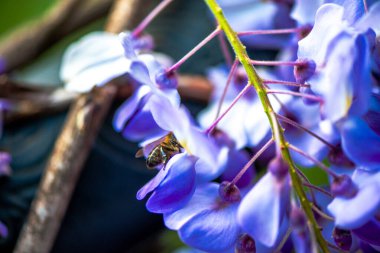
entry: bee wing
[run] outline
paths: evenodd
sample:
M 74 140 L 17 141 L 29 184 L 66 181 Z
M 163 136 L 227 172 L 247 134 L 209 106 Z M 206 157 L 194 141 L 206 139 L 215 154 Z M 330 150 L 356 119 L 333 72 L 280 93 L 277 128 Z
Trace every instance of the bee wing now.
M 144 157 L 144 153 L 143 149 L 140 149 L 136 152 L 135 157 L 137 158 Z

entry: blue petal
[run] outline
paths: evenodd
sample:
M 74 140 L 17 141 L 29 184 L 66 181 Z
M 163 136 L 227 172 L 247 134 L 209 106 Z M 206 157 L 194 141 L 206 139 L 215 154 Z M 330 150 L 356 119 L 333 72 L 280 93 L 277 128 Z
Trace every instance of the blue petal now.
M 197 162 L 196 167 L 197 176 L 205 180 L 211 180 L 221 175 L 224 169 L 219 162 L 222 158 L 228 152 L 226 147 L 225 153 L 221 153 L 215 144 L 202 132 L 194 127 L 189 127 L 187 134 L 186 144 L 189 152 L 195 156 L 199 157 L 199 161 Z
M 348 23 L 349 26 L 351 26 L 355 24 L 357 20 L 359 20 L 363 15 L 364 17 L 365 11 L 363 1 L 351 0 L 346 0 L 343 5 L 344 9 L 344 18 Z
M 7 227 L 0 221 L 0 239 L 3 239 L 8 237 L 9 232 Z
M 194 216 L 203 211 L 212 209 L 215 205 L 216 202 L 219 197 L 219 185 L 215 183 L 209 183 L 205 185 L 197 187 L 191 199 L 185 207 L 177 211 L 170 213 L 164 213 L 164 219 L 165 225 L 169 228 L 174 230 L 178 230 Z
M 296 0 L 293 9 L 291 13 L 291 17 L 297 21 L 298 23 L 303 25 L 308 24 L 314 24 L 315 12 L 316 14 L 317 10 L 321 4 L 321 1 L 316 0 L 312 1 L 310 1 Z
M 289 182 L 289 178 L 287 177 L 280 183 L 272 174 L 268 172 L 254 187 L 243 199 L 238 210 L 238 219 L 239 223 L 243 229 L 245 231 L 258 241 L 268 247 L 274 246 L 279 235 L 281 224 L 285 216 L 286 208 L 289 202 L 290 187 Z
M 380 33 L 380 2 L 377 2 L 373 5 L 372 5 L 368 13 L 359 20 L 355 25 L 355 27 L 363 31 L 367 30 L 368 28 L 372 28 L 376 33 L 377 37 Z
M 167 175 L 169 171 L 168 169 L 161 169 L 154 178 L 153 178 L 138 191 L 136 197 L 139 200 L 141 200 L 146 197 L 146 195 L 150 193 L 156 189 L 161 183 Z
M 169 171 L 168 174 L 161 183 L 155 190 L 147 202 L 146 207 L 150 212 L 159 213 L 173 212 L 184 206 L 189 201 L 193 194 L 195 189 L 195 172 L 194 165 L 196 161 L 195 157 L 183 153 L 174 156 L 169 161 L 167 165 L 164 169 Z
M 380 246 L 380 225 L 378 221 L 374 220 L 371 220 L 359 228 L 352 230 L 353 233 L 360 239 L 372 245 L 376 246 Z
M 63 57 L 62 65 L 60 71 L 60 77 L 66 84 L 66 88 L 73 91 L 84 92 L 89 90 L 96 85 L 102 85 L 116 77 L 120 76 L 127 72 L 130 61 L 129 59 L 125 58 L 123 50 L 117 35 L 103 32 L 93 32 L 80 39 L 78 42 L 72 44 L 66 51 Z
M 225 165 L 224 172 L 221 177 L 222 181 L 232 181 L 235 177 L 240 171 L 247 163 L 248 163 L 249 159 L 248 153 L 243 150 L 239 150 L 231 149 L 228 152 L 228 159 Z M 243 188 L 251 184 L 252 180 L 254 177 L 254 169 L 252 165 L 243 175 L 239 181 L 236 184 L 239 188 Z
M 220 252 L 232 247 L 236 241 L 240 231 L 239 227 L 236 221 L 236 212 L 237 206 L 236 204 L 213 210 L 205 210 L 193 217 L 179 230 L 179 236 L 185 243 L 195 248 L 210 252 Z
M 126 139 L 134 141 L 140 141 L 149 138 L 161 135 L 162 136 L 165 132 L 158 126 L 154 120 L 150 111 L 149 110 L 149 106 L 146 104 L 142 109 L 135 114 L 133 116 L 128 122 L 128 123 L 123 130 L 122 134 Z
M 349 117 L 344 123 L 341 131 L 342 137 L 342 146 L 347 156 L 354 162 L 358 165 L 366 167 L 369 169 L 380 169 L 380 136 L 373 132 L 371 128 L 367 125 L 365 121 L 358 117 Z
M 156 123 L 164 130 L 173 132 L 177 139 L 180 141 L 183 139 L 186 139 L 186 134 L 184 133 L 189 127 L 190 123 L 187 115 L 180 110 L 174 105 L 166 98 L 162 96 L 155 95 L 151 98 L 149 102 L 152 115 Z
M 143 62 L 136 60 L 134 61 L 132 61 L 129 71 L 130 75 L 136 80 L 142 84 L 149 85 L 153 82 L 151 81 L 149 71 L 147 67 Z
M 124 127 L 125 124 L 131 117 L 136 111 L 138 107 L 142 107 L 141 103 L 144 97 L 149 93 L 150 89 L 146 86 L 141 86 L 138 90 L 134 92 L 134 94 L 119 107 L 115 114 L 114 120 L 113 121 L 113 125 L 115 129 L 115 130 L 120 132 Z
M 359 175 L 356 179 L 357 170 L 353 176 L 354 181 L 359 187 L 358 193 L 354 197 L 349 199 L 340 197 L 336 197 L 328 206 L 328 210 L 334 217 L 336 226 L 345 229 L 354 229 L 359 227 L 363 225 L 371 219 L 375 214 L 380 207 L 380 194 L 379 196 L 380 188 L 379 177 L 380 173 L 370 176 L 363 177 Z M 361 179 L 361 183 L 357 181 Z

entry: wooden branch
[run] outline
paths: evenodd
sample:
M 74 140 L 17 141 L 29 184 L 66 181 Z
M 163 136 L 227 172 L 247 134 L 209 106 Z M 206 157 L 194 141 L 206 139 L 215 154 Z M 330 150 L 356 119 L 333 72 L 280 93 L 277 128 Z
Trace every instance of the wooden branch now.
M 0 74 L 10 72 L 19 67 L 21 67 L 28 63 L 47 49 L 53 44 L 61 39 L 68 34 L 96 19 L 105 15 L 111 6 L 113 0 L 61 0 L 54 8 L 39 20 L 26 25 L 18 29 L 0 43 Z
M 24 225 L 16 247 L 15 253 L 49 253 L 54 242 L 74 189 L 85 161 L 91 149 L 92 145 L 103 122 L 105 116 L 108 112 L 117 90 L 115 86 L 110 83 L 102 87 L 95 87 L 90 93 L 84 94 L 75 100 L 63 129 L 57 140 L 39 187 L 37 195 L 32 204 L 27 223 Z M 106 26 L 114 32 L 119 32 L 129 21 L 129 17 L 123 18 L 118 18 L 121 12 L 113 11 L 111 20 L 119 20 L 122 24 L 116 22 Z M 121 0 L 129 4 L 132 0 Z M 121 1 L 117 0 L 115 5 L 119 5 Z M 132 9 L 130 13 L 134 13 Z
M 62 132 L 57 140 L 43 177 L 36 197 L 33 203 L 28 217 L 28 221 L 24 227 L 19 238 L 19 241 L 14 252 L 17 253 L 49 253 L 53 244 L 55 237 L 65 213 L 70 199 L 84 163 L 91 148 L 94 140 L 116 92 L 116 88 L 111 85 L 99 88 L 94 88 L 90 93 L 81 95 L 77 100 L 70 111 Z
M 14 82 L 3 76 L 2 79 L 0 75 L 0 98 L 4 99 L 10 102 L 10 106 L 7 110 L 4 117 L 4 122 L 6 125 L 19 123 L 22 121 L 29 120 L 67 110 L 72 102 L 75 101 L 78 94 L 69 92 L 62 88 L 57 88 L 53 89 L 44 87 L 38 87 Z M 179 84 L 178 89 L 182 99 L 186 101 L 194 101 L 206 104 L 209 100 L 212 90 L 212 86 L 208 80 L 203 76 L 185 75 L 179 75 L 178 80 Z M 112 81 L 112 85 L 117 86 L 117 93 L 114 97 L 119 100 L 125 100 L 131 95 L 133 91 L 131 86 L 124 79 L 121 81 Z
M 108 20 L 106 25 L 105 30 L 114 33 L 119 33 L 127 29 L 131 29 L 137 24 L 138 12 L 142 4 L 147 1 L 142 0 L 116 0 L 112 8 L 111 13 Z

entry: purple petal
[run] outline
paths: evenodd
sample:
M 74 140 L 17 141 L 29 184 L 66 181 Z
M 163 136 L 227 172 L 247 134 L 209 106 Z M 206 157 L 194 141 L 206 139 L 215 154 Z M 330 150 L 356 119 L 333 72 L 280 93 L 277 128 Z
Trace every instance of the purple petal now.
M 285 215 L 286 207 L 289 202 L 290 187 L 289 182 L 289 177 L 286 177 L 281 183 L 270 173 L 266 173 L 253 188 L 243 199 L 238 210 L 238 220 L 244 231 L 250 234 L 256 240 L 268 247 L 270 247 L 274 245 L 278 237 L 280 229 L 280 226 Z
M 155 95 L 151 98 L 149 102 L 152 115 L 156 123 L 164 130 L 173 132 L 176 137 L 179 141 L 186 138 L 185 134 L 183 132 L 189 128 L 189 120 L 186 115 L 180 110 L 172 104 L 171 104 L 169 100 L 162 96 Z
M 143 62 L 136 60 L 134 62 L 133 60 L 130 66 L 129 73 L 136 81 L 137 81 L 142 84 L 149 85 L 153 82 L 151 81 L 149 71 L 147 67 Z
M 230 248 L 233 246 L 237 239 L 240 229 L 236 221 L 236 214 L 237 204 L 233 205 L 230 205 L 223 208 L 211 210 L 204 210 L 192 218 L 179 230 L 179 235 L 182 241 L 195 248 L 210 252 L 220 252 Z
M 119 34 L 119 38 L 122 46 L 123 46 L 124 52 L 125 57 L 129 59 L 134 59 L 138 56 L 137 55 L 135 51 L 133 39 L 134 41 L 134 39 L 129 32 L 124 32 Z
M 300 24 L 304 25 L 305 24 L 314 24 L 314 21 L 315 15 L 318 9 L 321 4 L 321 1 L 319 0 L 310 1 L 296 0 L 292 11 L 291 16 L 294 19 Z
M 222 173 L 224 168 L 219 164 L 218 159 L 222 159 L 220 155 L 225 155 L 220 153 L 218 148 L 212 141 L 211 139 L 207 137 L 204 133 L 194 127 L 189 127 L 187 135 L 187 147 L 188 151 L 199 158 L 196 167 L 197 176 L 206 180 L 211 180 L 216 178 Z
M 359 228 L 352 230 L 353 233 L 360 239 L 372 245 L 376 246 L 380 246 L 380 226 L 379 222 L 374 220 L 371 220 Z
M 143 99 L 150 91 L 150 89 L 146 86 L 141 86 L 134 94 L 119 107 L 115 114 L 114 120 L 113 121 L 113 125 L 116 131 L 121 131 L 124 127 L 125 124 L 131 117 L 136 111 L 138 108 L 144 106 L 141 104 Z
M 351 0 L 346 0 L 343 5 L 344 9 L 344 18 L 348 23 L 349 26 L 351 26 L 355 24 L 357 20 L 359 20 L 363 15 L 364 17 L 365 11 L 363 1 Z
M 104 32 L 94 32 L 85 36 L 78 41 L 72 44 L 65 52 L 60 71 L 60 77 L 66 84 L 66 88 L 74 91 L 81 92 L 87 91 L 96 85 L 102 85 L 111 80 L 126 73 L 130 62 L 131 61 L 124 56 L 123 48 L 120 43 L 117 35 Z
M 0 239 L 5 238 L 9 237 L 8 236 L 8 232 L 9 232 L 7 227 L 0 221 Z
M 168 170 L 168 174 L 161 183 L 155 190 L 147 202 L 146 207 L 150 212 L 159 213 L 173 212 L 184 206 L 190 199 L 195 189 L 195 172 L 194 165 L 197 158 L 183 153 L 174 156 L 169 161 L 164 170 Z
M 154 178 L 153 178 L 138 191 L 136 197 L 139 200 L 141 200 L 146 197 L 146 195 L 155 190 L 161 183 L 167 175 L 169 171 L 167 168 L 165 169 L 161 169 Z M 173 156 L 172 160 L 174 158 Z
M 341 29 L 331 24 L 339 24 L 342 22 L 344 10 L 341 6 L 333 4 L 326 4 L 321 6 L 318 10 L 316 14 L 315 20 L 315 24 L 311 32 L 303 39 L 299 43 L 298 58 L 307 59 L 311 59 L 315 61 L 318 66 L 324 63 L 327 56 L 327 52 L 328 46 L 331 41 L 337 34 L 341 32 Z
M 141 141 L 141 140 L 157 136 L 162 136 L 165 132 L 158 126 L 154 120 L 150 111 L 147 103 L 141 110 L 135 113 L 123 130 L 122 134 L 126 139 L 134 141 Z
M 370 102 L 370 107 L 368 111 L 363 117 L 363 118 L 367 123 L 370 128 L 378 135 L 380 136 L 380 95 L 376 94 L 372 94 Z
M 215 183 L 209 183 L 205 185 L 197 187 L 191 199 L 185 207 L 177 211 L 170 213 L 164 213 L 164 219 L 165 225 L 169 228 L 174 230 L 178 230 L 194 216 L 199 213 L 203 211 L 212 209 L 216 202 L 219 197 L 219 185 Z
M 345 229 L 353 229 L 357 228 L 361 226 L 370 220 L 375 214 L 380 207 L 380 195 L 378 194 L 380 191 L 380 184 L 375 182 L 376 183 L 369 183 L 361 188 L 360 188 L 358 192 L 354 197 L 350 199 L 339 197 L 335 198 L 328 206 L 328 210 L 334 217 L 336 226 Z
M 247 153 L 243 150 L 239 151 L 234 149 L 230 149 L 228 153 L 228 159 L 225 165 L 224 173 L 223 173 L 221 177 L 221 181 L 232 181 L 235 177 L 248 162 L 249 161 L 249 157 Z M 240 188 L 243 188 L 247 186 L 251 183 L 254 176 L 254 169 L 252 165 L 243 175 L 239 181 L 235 184 Z
M 368 13 L 359 20 L 355 25 L 355 27 L 363 31 L 367 30 L 368 28 L 372 28 L 376 33 L 378 36 L 380 33 L 380 2 L 377 2 L 373 5 L 372 5 Z
M 369 169 L 376 169 L 380 168 L 380 136 L 373 132 L 371 128 L 367 125 L 365 121 L 358 117 L 349 117 L 344 123 L 341 131 L 342 137 L 342 147 L 346 154 L 352 161 L 361 166 L 367 167 Z

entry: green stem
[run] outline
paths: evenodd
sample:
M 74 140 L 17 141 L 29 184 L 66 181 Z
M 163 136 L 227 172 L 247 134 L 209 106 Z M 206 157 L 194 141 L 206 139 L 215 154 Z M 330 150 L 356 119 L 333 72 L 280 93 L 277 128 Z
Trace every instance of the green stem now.
M 303 189 L 301 180 L 297 174 L 295 165 L 291 157 L 288 146 L 289 145 L 284 136 L 284 131 L 280 125 L 272 106 L 268 98 L 267 93 L 262 80 L 257 73 L 254 67 L 250 63 L 250 59 L 244 46 L 239 39 L 236 32 L 231 27 L 225 17 L 222 10 L 215 0 L 204 0 L 217 20 L 219 24 L 224 32 L 236 55 L 236 56 L 243 66 L 247 74 L 249 81 L 254 87 L 262 104 L 271 126 L 274 139 L 277 143 L 278 151 L 281 152 L 283 159 L 289 164 L 289 171 L 294 189 L 298 197 L 310 224 L 321 249 L 325 253 L 329 252 L 326 242 L 323 237 L 313 214 L 311 205 L 307 199 L 304 189 Z

